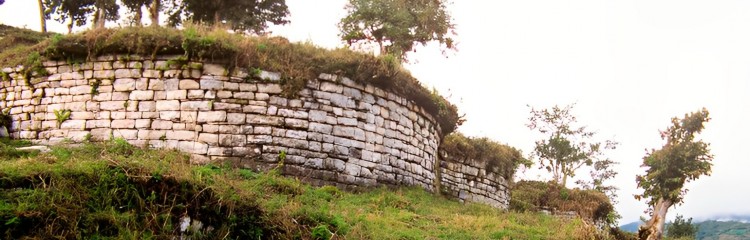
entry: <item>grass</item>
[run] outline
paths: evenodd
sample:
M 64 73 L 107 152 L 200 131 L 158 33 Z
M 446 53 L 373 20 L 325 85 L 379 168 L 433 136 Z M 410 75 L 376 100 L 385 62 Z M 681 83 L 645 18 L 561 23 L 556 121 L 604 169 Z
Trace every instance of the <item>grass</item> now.
M 280 176 L 277 169 L 264 173 L 213 165 L 190 165 L 186 155 L 174 151 L 141 149 L 132 146 L 123 140 L 114 140 L 103 143 L 85 143 L 79 146 L 53 146 L 51 152 L 19 156 L 0 151 L 0 238 L 13 239 L 19 238 L 154 239 L 174 238 L 187 235 L 195 239 L 423 239 L 592 239 L 596 237 L 591 227 L 579 219 L 563 220 L 541 214 L 509 212 L 478 204 L 464 204 L 434 195 L 419 188 L 371 189 L 355 193 L 341 191 L 334 187 L 312 187 L 294 179 Z M 180 221 L 185 216 L 201 220 L 203 228 L 180 232 Z M 3 140 L 2 147 L 28 143 Z
M 456 107 L 434 91 L 430 91 L 402 67 L 398 59 L 389 55 L 378 57 L 345 49 L 324 49 L 309 43 L 290 43 L 287 39 L 279 37 L 249 37 L 229 33 L 225 30 L 187 23 L 184 30 L 156 27 L 132 27 L 92 30 L 70 35 L 52 35 L 34 45 L 24 44 L 9 46 L 6 50 L 0 51 L 0 67 L 34 64 L 38 54 L 49 59 L 64 60 L 69 62 L 90 59 L 106 54 L 137 55 L 154 58 L 158 55 L 180 55 L 179 62 L 203 61 L 222 63 L 231 71 L 242 70 L 252 73 L 257 69 L 282 73 L 281 85 L 286 97 L 294 97 L 305 85 L 307 80 L 316 79 L 320 73 L 328 73 L 348 77 L 356 82 L 373 85 L 413 101 L 435 117 L 444 135 L 454 131 L 456 127 L 462 123 L 462 117 L 458 115 Z M 23 75 L 43 74 L 42 68 L 27 67 L 28 71 Z M 175 64 L 179 66 L 189 66 L 189 64 Z
M 460 133 L 452 133 L 444 138 L 439 148 L 450 156 L 450 159 L 465 162 L 471 161 L 481 163 L 475 165 L 480 165 L 489 172 L 493 172 L 502 176 L 506 179 L 513 179 L 513 175 L 520 165 L 529 165 L 532 163 L 523 157 L 521 151 L 513 147 L 496 142 L 488 138 L 479 138 L 467 137 Z

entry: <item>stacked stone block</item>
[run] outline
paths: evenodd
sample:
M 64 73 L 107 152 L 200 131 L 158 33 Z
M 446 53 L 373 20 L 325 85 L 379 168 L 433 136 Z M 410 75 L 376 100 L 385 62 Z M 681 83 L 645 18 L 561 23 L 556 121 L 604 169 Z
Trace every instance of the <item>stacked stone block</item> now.
M 440 186 L 442 192 L 452 197 L 465 201 L 483 203 L 499 208 L 508 208 L 510 199 L 508 185 L 508 181 L 501 175 L 486 170 L 484 162 L 477 161 L 470 159 L 460 159 L 453 158 L 444 152 L 441 152 L 440 168 Z

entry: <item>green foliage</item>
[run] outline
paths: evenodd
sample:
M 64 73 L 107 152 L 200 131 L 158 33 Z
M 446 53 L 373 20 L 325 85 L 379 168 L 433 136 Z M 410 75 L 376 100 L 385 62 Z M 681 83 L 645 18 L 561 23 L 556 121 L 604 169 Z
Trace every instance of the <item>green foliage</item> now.
M 100 79 L 96 79 L 90 82 L 91 88 L 90 93 L 93 97 L 94 96 L 100 93 L 99 92 L 98 90 L 101 83 L 101 81 Z
M 709 149 L 709 144 L 695 138 L 704 128 L 704 124 L 710 120 L 708 112 L 705 108 L 699 111 L 688 114 L 682 119 L 672 118 L 671 125 L 666 130 L 661 132 L 662 137 L 666 142 L 661 149 L 650 151 L 643 159 L 643 166 L 648 167 L 644 175 L 638 175 L 636 179 L 639 188 L 645 190 L 642 194 L 636 195 L 636 199 L 647 199 L 649 206 L 654 206 L 660 199 L 675 204 L 681 204 L 687 190 L 683 188 L 685 183 L 695 180 L 703 175 L 710 175 L 713 157 Z
M 271 24 L 281 25 L 289 22 L 286 18 L 289 14 L 288 8 L 284 0 L 216 0 L 212 1 L 198 0 L 182 0 L 169 14 L 170 25 L 178 25 L 183 23 L 183 16 L 185 16 L 193 21 L 207 23 L 219 26 L 224 26 L 230 29 L 241 32 L 261 33 Z
M 60 128 L 61 124 L 65 121 L 69 119 L 71 114 L 71 110 L 67 109 L 60 109 L 58 110 L 54 110 L 54 114 L 56 118 L 57 123 L 57 127 Z
M 573 211 L 583 218 L 596 221 L 611 223 L 608 215 L 614 211 L 614 207 L 605 194 L 598 191 L 592 190 L 568 189 L 554 183 L 549 183 L 537 181 L 521 181 L 512 186 L 511 193 L 510 209 L 517 211 L 530 211 L 534 212 L 545 209 L 555 212 L 564 212 Z
M 683 237 L 691 239 L 695 239 L 696 234 L 698 231 L 698 226 L 692 223 L 692 218 L 684 219 L 683 216 L 678 214 L 673 222 L 666 224 L 666 236 L 670 238 L 679 238 Z
M 451 18 L 446 9 L 446 1 L 442 0 L 350 0 L 346 8 L 348 14 L 338 23 L 342 39 L 351 46 L 358 43 L 377 43 L 382 55 L 392 55 L 401 60 L 406 60 L 406 53 L 411 52 L 416 44 L 424 45 L 432 41 L 436 41 L 448 49 L 454 49 L 453 41 L 448 35 L 453 33 L 454 26 L 451 22 Z
M 312 229 L 311 236 L 312 234 L 312 239 L 321 240 L 327 240 L 331 239 L 332 235 L 327 225 L 320 225 Z
M 39 151 L 20 151 L 15 148 L 30 146 L 31 142 L 24 140 L 14 140 L 7 138 L 0 138 L 0 159 L 13 159 L 27 157 L 32 157 L 37 155 Z
M 507 145 L 498 143 L 487 138 L 468 138 L 460 133 L 454 133 L 445 137 L 440 147 L 441 151 L 447 154 L 449 159 L 463 163 L 470 161 L 477 161 L 483 164 L 487 171 L 499 174 L 506 179 L 512 179 L 515 172 L 520 165 L 530 165 L 529 161 L 523 157 L 521 151 Z
M 721 239 L 750 239 L 750 223 L 746 223 L 734 221 L 705 221 L 696 224 L 698 228 L 698 231 L 694 239 L 706 239 L 710 240 Z
M 535 147 L 532 153 L 538 160 L 541 166 L 553 174 L 554 181 L 566 187 L 567 177 L 574 177 L 577 170 L 584 166 L 590 166 L 596 163 L 605 163 L 598 165 L 600 171 L 608 171 L 600 175 L 592 173 L 594 188 L 600 188 L 605 180 L 613 178 L 617 172 L 609 171 L 609 166 L 615 163 L 604 156 L 603 151 L 615 148 L 618 143 L 608 140 L 602 143 L 593 139 L 595 132 L 589 131 L 583 126 L 576 126 L 577 120 L 572 113 L 573 105 L 569 105 L 562 108 L 557 106 L 547 109 L 537 110 L 532 107 L 528 127 L 532 130 L 537 130 L 544 138 L 535 142 Z

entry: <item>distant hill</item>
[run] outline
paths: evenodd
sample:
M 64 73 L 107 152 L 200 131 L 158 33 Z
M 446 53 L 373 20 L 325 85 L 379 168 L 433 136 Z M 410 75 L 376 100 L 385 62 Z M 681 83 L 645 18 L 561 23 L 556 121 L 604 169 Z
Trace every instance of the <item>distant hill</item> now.
M 750 239 L 750 223 L 739 222 L 742 221 L 746 221 L 750 220 L 750 216 L 732 216 L 733 221 L 723 221 L 709 220 L 697 223 L 698 227 L 698 232 L 695 239 L 702 240 L 733 240 Z M 620 226 L 621 229 L 628 232 L 637 232 L 638 226 L 642 223 L 639 221 L 626 224 Z

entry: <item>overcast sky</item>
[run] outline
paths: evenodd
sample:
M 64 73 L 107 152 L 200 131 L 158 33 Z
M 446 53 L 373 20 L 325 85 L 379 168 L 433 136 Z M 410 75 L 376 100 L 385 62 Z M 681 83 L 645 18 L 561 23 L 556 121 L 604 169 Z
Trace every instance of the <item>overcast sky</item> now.
M 645 204 L 634 200 L 633 195 L 637 193 L 635 175 L 644 173 L 640 166 L 646 149 L 658 148 L 663 144 L 658 131 L 667 127 L 671 118 L 706 107 L 713 118 L 702 135 L 715 155 L 713 173 L 687 185 L 690 190 L 683 205 L 670 209 L 669 219 L 678 213 L 698 220 L 734 214 L 750 214 L 747 202 L 750 197 L 750 163 L 743 139 L 750 136 L 750 47 L 750 1 L 646 0 L 624 1 L 576 0 L 479 1 L 456 1 L 449 6 L 458 34 L 458 51 L 444 55 L 434 46 L 421 47 L 411 54 L 412 63 L 406 67 L 426 86 L 436 88 L 459 106 L 460 112 L 466 114 L 467 122 L 458 130 L 470 136 L 485 136 L 521 149 L 528 154 L 536 137 L 526 126 L 530 105 L 539 108 L 577 103 L 575 111 L 580 123 L 599 132 L 599 136 L 619 141 L 621 145 L 606 155 L 622 163 L 615 168 L 619 174 L 613 183 L 620 188 L 617 209 L 623 218 L 620 223 L 628 223 L 644 216 Z M 342 46 L 336 25 L 344 13 L 345 0 L 287 0 L 291 13 L 291 24 L 272 28 L 273 33 L 297 41 L 309 41 L 327 48 Z M 0 23 L 39 29 L 36 0 L 8 0 L 0 8 Z M 530 170 L 518 174 L 521 179 L 545 178 L 547 173 Z M 50 21 L 49 30 L 65 32 L 64 26 Z

